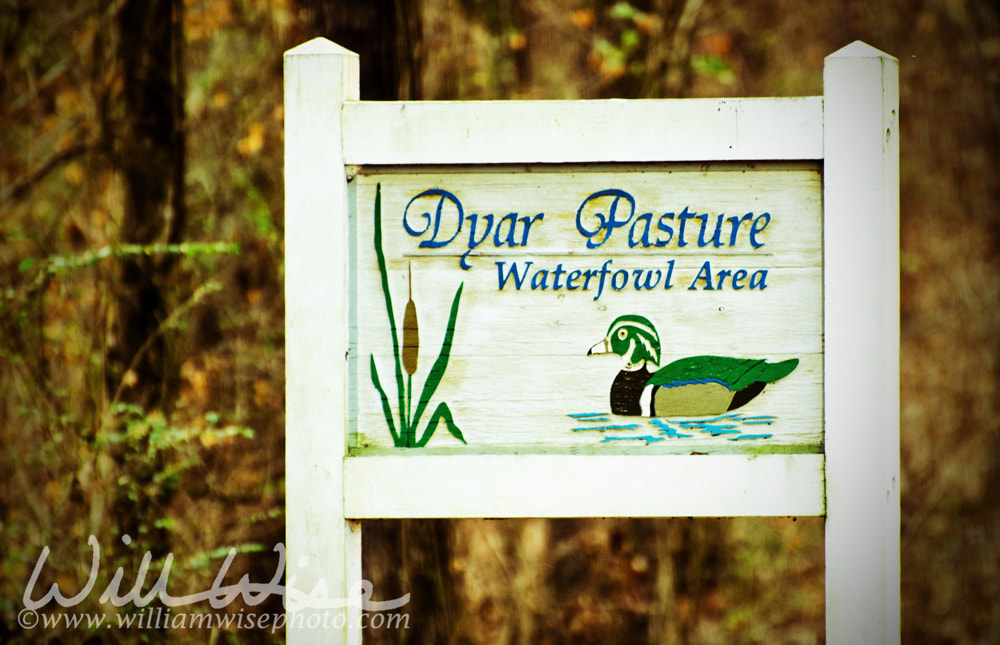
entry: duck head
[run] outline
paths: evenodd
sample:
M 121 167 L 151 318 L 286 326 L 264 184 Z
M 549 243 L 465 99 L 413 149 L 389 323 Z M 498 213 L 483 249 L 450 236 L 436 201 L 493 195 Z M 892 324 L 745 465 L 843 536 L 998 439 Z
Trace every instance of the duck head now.
M 652 372 L 660 362 L 660 343 L 658 335 L 652 323 L 641 315 L 623 315 L 615 319 L 610 326 L 604 339 L 600 341 L 589 349 L 588 355 L 613 353 L 622 357 L 623 363 L 622 370 L 632 372 L 645 368 Z

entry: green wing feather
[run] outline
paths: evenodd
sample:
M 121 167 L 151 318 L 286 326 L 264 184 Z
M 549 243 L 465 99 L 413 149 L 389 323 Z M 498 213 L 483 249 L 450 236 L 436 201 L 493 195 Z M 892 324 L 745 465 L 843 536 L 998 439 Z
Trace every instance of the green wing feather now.
M 695 356 L 678 360 L 656 371 L 647 384 L 664 386 L 665 385 L 705 381 L 719 381 L 727 385 L 732 391 L 739 391 L 755 382 L 772 383 L 790 374 L 798 364 L 798 359 L 790 359 L 776 363 L 769 363 L 762 359 L 747 359 L 713 356 Z

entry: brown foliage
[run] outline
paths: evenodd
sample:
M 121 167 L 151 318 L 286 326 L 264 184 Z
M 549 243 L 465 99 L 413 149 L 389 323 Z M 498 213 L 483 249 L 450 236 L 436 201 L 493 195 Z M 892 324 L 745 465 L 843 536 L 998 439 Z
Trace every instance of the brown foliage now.
M 0 433 L 0 518 L 6 549 L 0 570 L 0 640 L 85 642 L 85 631 L 22 632 L 16 621 L 24 586 L 43 544 L 53 549 L 38 590 L 56 580 L 68 591 L 81 585 L 92 533 L 102 546 L 101 589 L 119 565 L 132 576 L 145 549 L 175 555 L 173 594 L 208 588 L 227 545 L 246 546 L 229 575 L 268 581 L 275 565 L 271 547 L 283 539 L 283 272 L 281 52 L 320 32 L 362 53 L 363 97 L 441 99 L 750 96 L 820 94 L 824 56 L 858 38 L 899 57 L 901 74 L 903 631 L 906 642 L 996 642 L 1000 636 L 997 484 L 1000 428 L 997 337 L 1000 296 L 998 146 L 1000 142 L 1000 29 L 995 5 L 975 0 L 930 3 L 765 0 L 736 4 L 707 0 L 569 1 L 428 0 L 366 3 L 217 0 L 173 1 L 169 20 L 127 29 L 134 2 L 12 2 L 0 9 Z M 366 633 L 372 640 L 423 642 L 816 642 L 823 641 L 822 520 L 620 520 L 368 522 L 364 567 L 379 599 L 413 592 L 411 630 Z M 164 369 L 112 355 L 122 329 L 134 331 L 133 348 L 155 348 Z M 105 642 L 134 642 L 140 637 L 203 642 L 206 632 L 108 632 Z M 146 322 L 130 324 L 123 302 L 142 293 L 152 294 L 135 310 Z M 160 118 L 146 130 L 133 116 L 160 101 Z M 269 641 L 260 631 L 216 636 Z M 198 243 L 238 244 L 236 256 Z M 133 38 L 169 26 L 165 40 Z M 171 79 L 141 77 L 158 69 L 173 70 Z M 127 279 L 130 261 L 140 267 L 141 281 Z M 93 596 L 87 610 L 112 612 Z M 142 94 L 155 86 L 175 94 Z M 148 246 L 122 252 L 130 240 Z

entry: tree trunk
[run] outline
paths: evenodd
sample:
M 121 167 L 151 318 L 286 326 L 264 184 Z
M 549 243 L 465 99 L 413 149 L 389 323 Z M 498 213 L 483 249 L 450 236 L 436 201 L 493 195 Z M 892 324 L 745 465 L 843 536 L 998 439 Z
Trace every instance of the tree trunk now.
M 420 100 L 421 74 L 423 65 L 420 3 L 406 0 L 372 0 L 365 2 L 344 3 L 333 0 L 301 0 L 301 5 L 308 11 L 313 27 L 322 35 L 358 54 L 360 58 L 360 82 L 361 98 L 365 100 Z
M 118 56 L 123 78 L 123 116 L 119 138 L 119 166 L 123 179 L 125 198 L 119 241 L 124 244 L 146 244 L 179 241 L 184 221 L 184 154 L 182 70 L 179 53 L 182 41 L 180 15 L 181 3 L 175 0 L 129 0 L 121 9 L 118 26 L 120 36 Z M 121 390 L 121 398 L 149 409 L 160 404 L 168 375 L 165 366 L 167 355 L 159 326 L 165 314 L 165 306 L 157 278 L 169 269 L 169 259 L 158 264 L 154 257 L 133 255 L 122 260 L 116 294 L 117 306 L 116 336 L 111 348 L 108 378 L 111 393 Z M 129 386 L 119 388 L 123 380 Z
M 124 203 L 119 235 L 121 244 L 146 244 L 180 241 L 184 220 L 184 157 L 182 68 L 179 54 L 182 41 L 181 0 L 126 0 L 118 16 L 119 44 L 117 54 L 122 76 L 121 116 L 115 129 L 118 167 L 122 176 Z M 117 309 L 114 339 L 109 350 L 107 381 L 111 398 L 141 406 L 143 415 L 170 400 L 167 346 L 160 326 L 167 312 L 160 282 L 170 272 L 171 257 L 161 259 L 145 254 L 133 254 L 121 259 L 115 294 Z M 136 447 L 122 447 L 111 453 L 126 483 L 117 486 L 112 504 L 113 525 L 134 539 L 141 539 L 142 548 L 158 559 L 171 551 L 171 538 L 167 529 L 155 525 L 174 491 L 154 478 L 164 470 L 161 451 L 151 451 L 148 461 L 135 454 Z M 168 634 L 157 629 L 146 634 L 154 642 L 166 642 Z M 140 455 L 147 448 L 139 445 Z

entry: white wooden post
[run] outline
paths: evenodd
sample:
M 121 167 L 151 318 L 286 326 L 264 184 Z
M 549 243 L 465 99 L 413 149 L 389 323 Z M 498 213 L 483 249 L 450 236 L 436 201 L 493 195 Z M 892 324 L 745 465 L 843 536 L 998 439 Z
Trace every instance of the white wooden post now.
M 899 419 L 898 356 L 899 339 L 898 186 L 898 60 L 858 41 L 826 57 L 824 73 L 824 225 L 826 473 L 826 606 L 828 644 L 896 643 L 900 642 L 899 497 Z
M 347 598 L 348 588 L 360 579 L 360 530 L 354 530 L 345 519 L 342 466 L 347 447 L 346 420 L 347 413 L 346 356 L 348 344 L 347 321 L 347 188 L 342 149 L 341 116 L 343 101 L 359 99 L 359 56 L 325 39 L 315 39 L 286 52 L 284 59 L 286 221 L 285 225 L 286 321 L 286 482 L 287 602 L 295 603 L 295 591 L 306 594 L 319 589 L 331 600 Z M 289 644 L 360 642 L 357 608 L 290 608 L 287 614 L 287 636 Z

